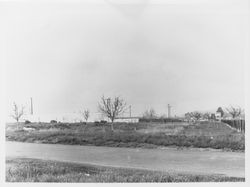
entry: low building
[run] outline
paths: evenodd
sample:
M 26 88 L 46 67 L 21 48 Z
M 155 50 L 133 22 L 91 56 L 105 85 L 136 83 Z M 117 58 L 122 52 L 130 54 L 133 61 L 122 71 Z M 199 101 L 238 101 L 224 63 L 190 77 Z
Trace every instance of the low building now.
M 115 118 L 114 122 L 118 122 L 131 123 L 138 123 L 139 122 L 139 118 L 141 117 L 118 117 L 116 118 Z

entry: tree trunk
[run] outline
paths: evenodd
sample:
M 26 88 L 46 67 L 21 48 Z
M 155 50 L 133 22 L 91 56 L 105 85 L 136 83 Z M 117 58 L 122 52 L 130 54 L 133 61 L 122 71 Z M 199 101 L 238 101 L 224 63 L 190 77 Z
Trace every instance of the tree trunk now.
M 111 120 L 111 131 L 114 131 L 114 125 L 113 127 L 114 117 L 112 117 Z
M 83 129 L 83 135 L 85 132 L 87 127 L 87 123 L 86 123 Z
M 111 130 L 114 131 L 113 121 L 112 123 L 111 121 Z
M 19 130 L 19 119 L 15 119 L 17 120 L 17 130 Z
M 102 130 L 103 128 L 103 133 L 107 132 L 105 130 L 105 126 L 103 124 L 102 128 L 103 126 Z

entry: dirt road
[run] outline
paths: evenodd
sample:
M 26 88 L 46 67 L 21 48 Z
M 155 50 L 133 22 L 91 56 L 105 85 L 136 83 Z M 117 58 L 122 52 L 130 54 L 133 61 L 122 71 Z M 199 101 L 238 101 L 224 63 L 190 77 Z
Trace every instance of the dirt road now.
M 129 148 L 98 147 L 94 146 L 65 145 L 53 144 L 40 144 L 32 143 L 10 142 L 6 142 L 6 157 L 17 157 L 32 158 L 52 160 L 71 162 L 83 163 L 107 166 L 133 168 L 137 168 L 153 170 L 178 172 L 185 173 L 185 172 L 193 174 L 220 174 L 237 177 L 245 177 L 245 153 L 214 151 L 186 150 L 177 150 L 173 148 L 165 149 L 151 149 Z

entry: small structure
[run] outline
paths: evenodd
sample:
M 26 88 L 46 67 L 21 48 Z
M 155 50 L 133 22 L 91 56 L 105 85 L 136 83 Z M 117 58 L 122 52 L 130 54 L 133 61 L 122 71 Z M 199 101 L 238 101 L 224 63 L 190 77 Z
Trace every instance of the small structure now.
M 215 114 L 215 118 L 220 121 L 221 121 L 221 119 L 222 117 L 220 112 L 216 112 Z
M 115 118 L 114 122 L 118 122 L 131 123 L 138 123 L 140 118 L 141 117 L 119 117 Z
M 216 112 L 215 115 L 216 119 L 220 121 L 221 121 L 222 117 L 223 119 L 224 113 L 224 112 L 222 108 L 220 107 L 219 107 Z

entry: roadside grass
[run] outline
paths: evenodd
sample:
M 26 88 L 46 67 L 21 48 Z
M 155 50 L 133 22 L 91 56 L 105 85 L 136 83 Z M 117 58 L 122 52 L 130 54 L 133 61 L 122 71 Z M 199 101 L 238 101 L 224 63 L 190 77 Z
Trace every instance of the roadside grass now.
M 12 130 L 7 127 L 6 134 L 6 140 L 13 141 L 47 143 L 55 144 L 84 145 L 109 146 L 116 147 L 138 147 L 153 148 L 161 146 L 189 147 L 222 149 L 234 151 L 245 151 L 245 138 L 244 134 L 231 129 L 222 123 L 215 122 L 213 123 L 206 122 L 192 125 L 184 123 L 155 124 L 149 123 L 139 123 L 131 124 L 119 123 L 115 124 L 115 131 L 111 132 L 109 125 L 97 125 L 93 123 L 88 123 L 87 125 L 79 123 L 67 124 L 42 124 L 36 123 L 27 125 L 37 130 L 30 131 L 18 130 L 13 126 Z M 21 127 L 26 125 L 21 124 Z
M 227 126 L 226 124 L 219 122 L 199 122 L 201 123 L 191 124 L 193 125 L 184 126 L 182 133 L 188 136 L 195 136 L 193 135 L 200 136 L 219 136 L 223 135 L 240 134 L 242 133 L 238 133 L 237 130 L 232 129 Z
M 83 164 L 70 163 L 54 161 L 48 161 L 36 159 L 20 158 L 6 158 L 6 182 L 67 182 L 71 183 L 88 182 L 90 183 L 95 182 L 103 183 L 104 182 L 168 182 L 244 182 L 246 178 L 228 177 L 221 175 L 206 175 L 165 172 L 145 170 L 108 167 L 98 166 Z

